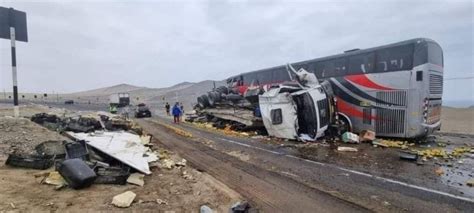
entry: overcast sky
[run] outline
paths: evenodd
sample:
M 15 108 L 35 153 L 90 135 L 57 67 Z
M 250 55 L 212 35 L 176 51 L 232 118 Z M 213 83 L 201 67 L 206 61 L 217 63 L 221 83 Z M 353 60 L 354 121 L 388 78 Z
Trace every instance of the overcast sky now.
M 0 0 L 0 6 L 13 7 L 27 13 L 28 19 L 29 43 L 17 42 L 18 74 L 20 92 L 72 92 L 124 83 L 149 87 L 165 87 L 185 81 L 195 82 L 208 79 L 219 80 L 242 72 L 340 53 L 348 49 L 372 47 L 418 37 L 426 37 L 436 40 L 444 49 L 445 65 L 445 78 L 473 77 L 473 5 L 472 1 L 403 1 L 282 1 L 176 1 L 76 1 L 23 1 Z M 474 100 L 474 78 L 464 80 L 446 80 L 444 98 L 450 100 Z M 10 44 L 8 40 L 0 40 L 0 89 L 11 90 Z

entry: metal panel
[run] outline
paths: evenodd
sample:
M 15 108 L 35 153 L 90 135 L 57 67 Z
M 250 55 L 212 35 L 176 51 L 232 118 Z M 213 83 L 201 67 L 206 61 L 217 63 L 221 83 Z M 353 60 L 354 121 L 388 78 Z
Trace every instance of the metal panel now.
M 320 112 L 319 114 L 319 118 L 320 128 L 324 127 L 324 126 L 328 125 L 329 121 L 329 111 L 328 100 L 326 99 L 321 100 L 317 101 L 318 108 Z
M 405 133 L 405 110 L 401 109 L 384 109 L 380 108 L 376 110 L 376 120 L 375 125 L 376 133 L 378 134 L 382 133 L 383 134 L 400 134 L 400 135 Z
M 14 20 L 13 26 L 15 29 L 15 39 L 18 41 L 28 42 L 27 29 L 26 13 L 24 12 L 11 9 L 10 8 L 0 7 L 0 38 L 9 39 L 10 39 L 10 12 L 14 17 L 13 16 Z
M 364 124 L 368 124 L 371 125 L 372 123 L 372 118 L 371 120 L 372 114 L 371 116 L 372 112 L 372 109 L 370 108 L 363 108 L 363 122 Z
M 429 88 L 430 94 L 442 94 L 443 88 L 443 77 L 442 75 L 430 74 L 429 77 Z
M 391 91 L 377 92 L 376 94 L 376 98 L 381 101 L 376 102 L 376 105 L 379 106 L 390 106 L 394 105 L 399 106 L 406 106 L 407 102 L 407 95 L 406 91 L 400 90 L 398 91 Z M 385 102 L 385 103 L 380 102 L 382 101 Z M 389 104 L 385 104 L 387 103 L 391 103 Z

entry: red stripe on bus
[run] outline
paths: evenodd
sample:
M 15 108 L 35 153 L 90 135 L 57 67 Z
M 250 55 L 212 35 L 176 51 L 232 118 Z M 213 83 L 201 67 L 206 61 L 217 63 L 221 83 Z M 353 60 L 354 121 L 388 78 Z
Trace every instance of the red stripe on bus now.
M 347 115 L 347 116 L 351 116 L 361 118 L 363 118 L 363 112 L 358 110 L 358 109 L 351 104 L 342 100 L 341 98 L 337 98 L 337 105 L 338 111 L 339 111 Z M 370 119 L 377 119 L 376 116 L 374 116 L 370 115 Z
M 383 90 L 393 90 L 392 88 L 386 87 L 378 84 L 369 79 L 365 74 L 361 74 L 359 75 L 355 75 L 345 76 L 345 79 L 359 85 L 369 88 Z

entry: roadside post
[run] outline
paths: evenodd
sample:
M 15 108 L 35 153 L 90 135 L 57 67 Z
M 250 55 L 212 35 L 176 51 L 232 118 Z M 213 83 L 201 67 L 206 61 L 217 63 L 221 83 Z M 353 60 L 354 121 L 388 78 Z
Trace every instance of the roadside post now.
M 10 39 L 11 43 L 11 56 L 12 70 L 13 90 L 13 94 L 14 116 L 19 117 L 20 113 L 18 103 L 18 87 L 17 76 L 16 53 L 16 48 L 15 41 L 19 41 L 28 42 L 27 33 L 26 13 L 21 11 L 15 10 L 11 8 L 0 7 L 0 38 Z

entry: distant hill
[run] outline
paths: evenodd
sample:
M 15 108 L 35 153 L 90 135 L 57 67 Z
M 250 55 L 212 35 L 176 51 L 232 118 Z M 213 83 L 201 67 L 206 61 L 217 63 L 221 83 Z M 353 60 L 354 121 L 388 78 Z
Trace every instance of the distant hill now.
M 211 90 L 214 86 L 214 81 L 216 86 L 216 87 L 224 85 L 224 81 L 215 81 L 208 80 L 196 83 L 188 82 L 183 82 L 170 87 L 160 88 L 152 88 L 142 87 L 126 84 L 121 84 L 113 86 L 96 89 L 61 95 L 63 99 L 71 99 L 80 102 L 89 102 L 93 103 L 97 102 L 102 103 L 107 103 L 110 95 L 117 93 L 129 93 L 133 104 L 142 103 L 142 102 L 159 106 L 164 105 L 165 101 L 171 103 L 180 102 L 184 104 L 186 108 L 190 108 L 196 101 L 197 97 Z
M 144 87 L 140 87 L 127 84 L 118 84 L 118 85 L 96 89 L 79 92 L 67 94 L 64 95 L 69 96 L 81 96 L 85 97 L 92 96 L 107 96 L 116 93 L 128 92 L 129 93 L 133 91 L 145 89 L 148 89 Z

